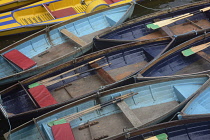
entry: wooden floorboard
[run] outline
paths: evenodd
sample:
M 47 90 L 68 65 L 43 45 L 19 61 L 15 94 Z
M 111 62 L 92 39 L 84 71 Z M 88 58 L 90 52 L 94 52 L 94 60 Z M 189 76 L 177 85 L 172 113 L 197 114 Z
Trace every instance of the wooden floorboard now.
M 118 113 L 108 116 L 106 116 L 102 118 L 94 120 L 99 122 L 98 124 L 91 126 L 91 131 L 94 138 L 97 138 L 102 136 L 105 135 L 111 136 L 120 133 L 122 133 L 124 128 L 131 128 L 133 127 L 132 124 L 131 124 L 123 113 Z M 132 110 L 140 120 L 143 124 L 147 123 L 147 122 L 159 117 L 179 104 L 177 103 L 179 102 L 173 101 L 171 102 L 163 103 L 158 105 L 147 107 L 140 107 L 142 108 Z M 88 129 L 78 130 L 78 127 L 74 128 L 73 127 L 73 132 L 76 139 L 83 140 L 89 140 L 90 138 L 90 133 Z
M 61 44 L 53 47 L 47 50 L 48 52 L 49 50 L 49 52 L 39 57 L 40 56 L 36 56 L 31 59 L 34 60 L 37 64 L 38 66 L 43 64 L 48 63 L 48 62 L 58 58 L 59 57 L 60 57 L 69 53 L 75 50 L 76 49 L 72 46 L 74 45 L 69 42 L 68 42 Z
M 200 72 L 205 71 L 210 69 L 209 61 L 208 63 L 206 60 L 202 59 L 199 60 L 189 65 L 175 73 L 174 75 L 187 74 Z
M 61 102 L 71 99 L 72 97 L 75 98 L 91 92 L 98 89 L 100 86 L 104 86 L 105 84 L 105 82 L 100 79 L 97 75 L 91 75 L 72 82 L 70 83 L 72 84 L 66 87 L 65 86 L 66 90 L 63 88 L 56 91 L 50 91 L 53 96 L 56 100 L 56 101 Z M 68 94 L 67 92 L 68 90 Z

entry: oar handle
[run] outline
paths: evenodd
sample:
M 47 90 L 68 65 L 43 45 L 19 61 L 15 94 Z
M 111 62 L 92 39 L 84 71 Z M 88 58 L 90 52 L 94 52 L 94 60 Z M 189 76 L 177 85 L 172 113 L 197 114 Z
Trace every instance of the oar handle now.
M 46 79 L 40 81 L 37 83 L 43 84 L 56 78 L 60 76 L 75 70 L 84 66 L 88 64 L 90 64 L 100 60 L 104 58 L 106 56 L 102 56 L 104 57 L 101 57 L 97 59 L 91 61 L 86 64 L 81 65 L 72 69 L 62 73 L 54 76 L 52 77 L 50 77 Z
M 91 64 L 104 58 L 105 56 L 102 57 L 97 59 L 96 59 L 92 61 L 88 62 L 88 64 Z
M 127 98 L 128 98 L 137 94 L 139 93 L 137 93 L 132 92 L 127 94 L 126 94 L 115 98 L 102 104 L 99 104 L 84 110 L 76 113 L 74 114 L 69 115 L 61 118 L 57 120 L 56 121 L 60 120 L 60 119 L 64 119 L 68 122 L 69 122 L 82 116 L 85 114 L 92 112 L 96 110 L 104 107 L 115 103 Z M 51 123 L 50 121 L 48 124 L 48 126 L 50 122 Z
M 63 80 L 67 79 L 80 75 L 80 73 L 75 74 L 70 76 L 68 76 L 64 78 L 52 81 L 50 81 L 50 82 L 45 84 L 44 82 L 45 87 L 46 86 L 49 86 L 59 82 Z
M 205 8 L 199 10 L 203 12 L 210 10 L 210 7 L 207 7 Z
M 97 105 L 95 106 L 90 108 L 77 113 L 73 114 L 70 116 L 65 118 L 64 116 L 64 119 L 68 122 L 69 122 L 82 116 L 88 113 L 92 112 L 101 108 L 101 105 Z
M 147 27 L 148 28 L 154 29 L 158 29 L 159 28 L 167 25 L 179 20 L 192 16 L 201 12 L 204 12 L 210 10 L 210 7 L 206 7 L 206 8 L 201 9 L 198 11 L 192 13 L 188 13 L 181 15 L 178 16 L 173 18 L 160 21 L 156 22 L 152 24 L 148 24 Z
M 206 48 L 208 48 L 210 44 L 209 42 L 207 43 L 193 47 L 191 49 L 194 53 L 195 51 L 195 53 L 205 49 Z
M 43 85 L 48 86 L 52 85 L 63 80 L 71 78 L 79 75 L 85 73 L 95 70 L 99 69 L 106 66 L 112 64 L 110 63 L 100 66 L 97 67 L 86 71 L 81 73 L 73 74 L 75 75 L 68 76 L 64 78 L 52 81 L 51 80 L 48 84 L 47 82 L 43 83 Z

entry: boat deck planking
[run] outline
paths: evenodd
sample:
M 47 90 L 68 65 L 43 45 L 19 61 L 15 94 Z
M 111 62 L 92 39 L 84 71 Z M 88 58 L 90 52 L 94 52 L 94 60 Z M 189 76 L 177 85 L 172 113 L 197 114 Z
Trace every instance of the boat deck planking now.
M 130 128 L 134 127 L 133 126 L 125 116 L 123 113 L 116 113 L 118 114 L 113 114 L 99 119 L 93 120 L 99 122 L 98 124 L 91 126 L 90 127 L 92 134 L 93 137 L 96 138 L 107 135 L 110 136 L 117 135 L 115 134 L 123 133 L 123 129 Z M 157 118 L 163 114 L 166 110 L 170 110 L 172 109 L 179 104 L 177 101 L 173 101 L 165 103 L 164 103 L 147 107 L 143 107 L 138 109 L 134 109 L 132 110 L 143 124 L 144 124 Z M 75 139 L 82 140 L 89 140 L 91 136 L 90 135 L 89 128 L 86 128 L 81 130 L 77 129 L 81 126 L 74 128 L 73 131 L 75 138 Z
M 36 56 L 35 56 L 31 59 L 33 60 L 37 63 L 37 67 L 38 66 L 45 64 L 46 62 L 50 62 L 50 61 L 62 56 L 63 56 L 69 53 L 70 52 L 74 52 L 72 51 L 76 50 L 72 44 L 71 46 L 71 42 L 65 42 L 65 43 L 52 47 L 48 49 L 44 52 L 43 53 L 42 51 L 43 55 L 40 55 L 40 54 Z
M 179 71 L 174 74 L 175 75 L 179 75 L 189 73 L 195 73 L 205 71 L 210 70 L 210 67 L 209 62 L 205 61 L 207 60 L 201 59 L 191 64 Z
M 72 97 L 75 98 L 84 95 L 84 93 L 89 93 L 93 91 L 98 89 L 100 87 L 106 85 L 106 82 L 96 74 L 92 75 L 83 76 L 79 79 L 75 81 L 72 81 L 71 84 L 66 87 L 56 91 L 52 90 L 51 93 L 58 102 L 62 102 L 71 99 Z M 125 66 L 121 67 L 111 70 L 107 71 L 108 74 L 116 80 L 121 80 L 126 77 L 133 73 L 142 68 L 149 62 L 146 61 L 142 61 L 144 62 L 141 62 Z M 50 85 L 48 89 L 51 89 Z M 82 86 L 77 86 L 80 85 Z M 71 98 L 70 96 L 71 94 Z
M 133 64 L 122 67 L 108 71 L 107 71 L 111 76 L 112 77 L 117 81 L 121 80 L 126 77 L 132 74 L 133 73 L 134 73 L 148 64 L 148 61 L 144 61 L 140 62 Z
M 62 56 L 69 54 L 69 52 L 73 52 L 74 51 L 80 47 L 79 45 L 70 40 L 69 41 L 63 43 L 55 46 L 50 47 L 52 48 L 46 49 L 47 53 L 42 55 L 41 57 L 39 56 L 40 54 L 37 55 L 32 58 L 32 60 L 33 60 L 37 63 L 37 67 L 38 66 L 45 64 L 45 63 L 55 59 Z M 93 37 L 98 34 L 110 29 L 110 27 L 103 29 L 95 32 L 88 35 L 87 35 L 80 37 L 82 40 L 88 43 L 90 43 L 91 42 Z M 63 36 L 65 35 L 60 35 Z M 68 40 L 68 38 L 66 39 Z
M 98 89 L 98 87 L 106 85 L 104 81 L 101 79 L 95 74 L 96 75 L 92 75 L 85 77 L 84 77 L 78 80 L 71 82 L 71 85 L 65 87 L 65 89 L 63 88 L 60 89 L 55 91 L 56 90 L 52 90 L 51 93 L 56 100 L 56 101 L 60 102 L 60 103 L 68 100 L 74 98 L 84 95 L 84 93 L 88 93 L 94 90 Z

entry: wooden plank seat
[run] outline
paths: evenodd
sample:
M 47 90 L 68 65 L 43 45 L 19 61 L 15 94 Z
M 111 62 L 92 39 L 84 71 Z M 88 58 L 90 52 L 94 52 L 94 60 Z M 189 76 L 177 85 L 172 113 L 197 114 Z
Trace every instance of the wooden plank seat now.
M 175 34 L 173 32 L 168 26 L 164 26 L 160 28 L 162 32 L 166 33 L 166 34 L 172 38 Z M 155 19 L 154 22 L 162 21 L 160 19 Z
M 72 33 L 70 32 L 66 29 L 61 29 L 60 32 L 64 34 L 66 36 L 72 41 L 80 46 L 84 46 L 88 44 L 88 43 L 85 42 L 81 39 Z
M 119 0 L 104 0 L 107 4 L 110 4 L 121 1 Z
M 3 55 L 4 57 L 19 67 L 23 70 L 29 69 L 30 68 L 34 66 L 35 64 L 36 66 L 36 62 L 26 56 L 19 51 L 15 49 L 13 50 L 8 52 Z
M 64 123 L 62 124 L 54 125 L 51 127 L 54 139 L 57 140 L 75 140 L 72 130 L 69 123 Z
M 113 84 L 111 83 L 117 82 L 102 68 L 96 70 L 98 75 L 100 75 L 98 76 L 108 84 Z M 100 66 L 98 64 L 94 62 L 95 63 L 93 63 L 89 65 L 93 68 L 96 68 Z
M 40 85 L 29 89 L 29 91 L 32 96 L 36 101 L 40 107 L 44 107 L 49 106 L 55 104 L 57 104 L 57 102 L 54 98 L 50 93 L 47 88 L 43 85 Z
M 142 125 L 142 123 L 137 117 L 134 113 L 129 107 L 126 103 L 125 101 L 120 101 L 122 102 L 117 103 L 118 106 L 127 118 L 135 128 L 136 128 Z

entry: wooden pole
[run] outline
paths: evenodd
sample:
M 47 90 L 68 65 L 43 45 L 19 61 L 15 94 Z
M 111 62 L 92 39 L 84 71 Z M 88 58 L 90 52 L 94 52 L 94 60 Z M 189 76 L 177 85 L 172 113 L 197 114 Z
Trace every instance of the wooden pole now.
M 89 70 L 81 73 L 79 73 L 69 76 L 66 77 L 61 79 L 55 80 L 48 82 L 43 83 L 43 85 L 48 86 L 52 85 L 66 79 L 68 79 L 82 74 L 93 70 L 97 70 L 98 69 L 106 66 L 110 64 L 106 64 L 101 66 L 100 66 Z
M 37 83 L 42 84 L 48 82 L 60 76 L 73 71 L 86 65 L 91 64 L 104 58 L 104 55 L 103 57 L 96 59 L 87 63 L 74 68 L 70 70 L 64 72 L 60 74 L 56 75 L 52 77 L 50 77 L 46 79 L 40 81 Z

